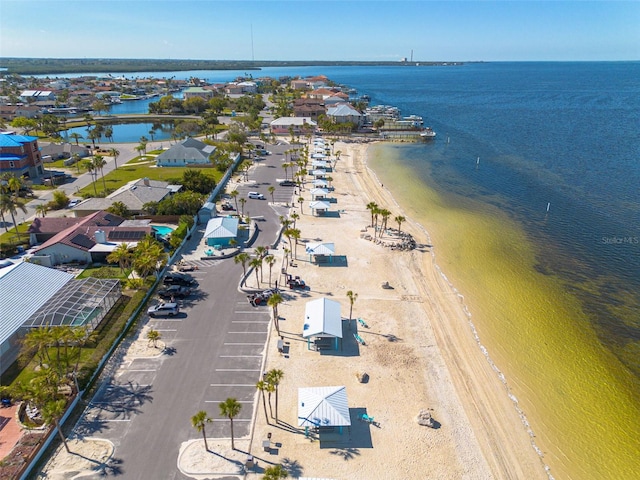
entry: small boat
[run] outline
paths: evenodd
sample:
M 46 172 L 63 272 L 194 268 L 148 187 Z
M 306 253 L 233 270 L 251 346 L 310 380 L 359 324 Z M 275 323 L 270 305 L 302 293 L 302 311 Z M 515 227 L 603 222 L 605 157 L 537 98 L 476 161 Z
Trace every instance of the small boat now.
M 436 137 L 436 133 L 429 127 L 426 127 L 420 134 L 420 136 L 424 139 L 432 139 Z

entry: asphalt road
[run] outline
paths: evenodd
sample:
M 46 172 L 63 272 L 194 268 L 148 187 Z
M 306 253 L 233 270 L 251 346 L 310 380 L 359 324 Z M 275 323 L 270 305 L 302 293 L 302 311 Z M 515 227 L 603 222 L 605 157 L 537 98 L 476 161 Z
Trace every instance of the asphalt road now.
M 110 472 L 128 479 L 187 479 L 177 470 L 177 459 L 180 445 L 187 440 L 202 437 L 191 425 L 190 418 L 200 410 L 206 410 L 215 421 L 206 428 L 208 437 L 226 438 L 230 436 L 229 421 L 220 417 L 218 403 L 234 396 L 242 405 L 242 411 L 234 421 L 235 436 L 240 437 L 249 434 L 257 398 L 255 385 L 262 375 L 262 366 L 270 319 L 270 309 L 266 307 L 252 307 L 238 287 L 243 268 L 231 259 L 212 261 L 211 265 L 192 273 L 199 283 L 198 293 L 182 302 L 182 316 L 166 319 L 149 319 L 149 326 L 159 331 L 168 348 L 165 354 L 153 359 L 137 359 L 126 364 L 118 354 L 110 362 L 97 393 L 75 428 L 76 434 L 110 439 L 116 446 Z M 248 199 L 244 209 L 254 217 L 264 217 L 259 223 L 260 232 L 253 246 L 274 244 L 280 225 L 279 216 L 287 213 L 287 208 L 270 206 L 269 184 L 276 186 L 275 201 L 291 202 L 293 187 L 279 187 L 276 180 L 283 177 L 284 171 L 281 167 L 287 145 L 269 147 L 273 153 L 251 168 L 248 182 L 237 187 L 242 197 L 250 190 L 262 192 L 268 200 Z

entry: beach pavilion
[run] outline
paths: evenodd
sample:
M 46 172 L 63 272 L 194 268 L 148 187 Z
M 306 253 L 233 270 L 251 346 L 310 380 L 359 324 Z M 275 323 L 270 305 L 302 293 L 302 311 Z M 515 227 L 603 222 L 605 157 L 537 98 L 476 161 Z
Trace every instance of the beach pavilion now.
M 313 201 L 314 200 L 324 199 L 326 198 L 328 194 L 328 190 L 323 188 L 314 188 L 310 190 L 310 193 Z
M 342 427 L 351 427 L 351 421 L 349 411 L 345 386 L 326 386 L 324 387 L 307 387 L 298 389 L 298 426 L 305 428 L 305 434 L 308 435 L 308 428 L 332 430 L 337 428 L 340 433 L 342 433 Z
M 325 178 L 327 174 L 327 171 L 323 169 L 314 169 L 316 170 L 313 170 L 309 173 L 315 178 L 313 179 Z
M 326 242 L 324 243 L 310 243 L 306 244 L 305 251 L 310 257 L 309 261 L 312 263 L 320 263 L 320 259 L 323 259 L 328 256 L 329 258 L 329 263 L 332 263 L 333 256 L 335 253 L 335 243 Z
M 339 341 L 342 337 L 342 327 L 341 306 L 339 302 L 322 297 L 318 299 L 307 302 L 305 306 L 305 319 L 302 336 L 307 339 L 308 349 L 311 349 L 311 341 L 313 340 L 316 349 L 329 348 L 333 342 L 336 350 L 338 349 Z
M 322 215 L 329 210 L 330 206 L 330 204 L 324 201 L 323 201 L 317 200 L 319 201 L 311 201 L 309 204 L 310 209 L 313 211 L 314 215 Z
M 328 182 L 326 180 L 322 179 L 317 179 L 313 180 L 313 182 L 314 187 L 316 187 L 323 188 L 328 186 Z

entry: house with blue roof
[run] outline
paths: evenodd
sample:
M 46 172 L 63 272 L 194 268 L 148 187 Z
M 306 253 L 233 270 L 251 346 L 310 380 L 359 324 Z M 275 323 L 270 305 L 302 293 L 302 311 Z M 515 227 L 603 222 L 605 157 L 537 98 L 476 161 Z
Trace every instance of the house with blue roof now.
M 38 137 L 12 134 L 0 134 L 0 173 L 9 173 L 19 177 L 37 178 L 44 174 L 44 170 L 41 152 L 38 145 Z

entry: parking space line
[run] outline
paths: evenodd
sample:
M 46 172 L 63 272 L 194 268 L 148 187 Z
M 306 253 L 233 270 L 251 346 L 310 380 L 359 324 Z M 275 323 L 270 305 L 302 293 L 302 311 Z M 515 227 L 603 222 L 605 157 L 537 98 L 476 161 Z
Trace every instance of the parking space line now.
M 157 371 L 157 369 L 126 369 L 127 372 L 153 372 Z
M 156 331 L 163 332 L 177 332 L 177 329 L 156 329 Z
M 226 332 L 229 334 L 264 334 L 268 333 L 267 331 L 263 331 L 249 332 L 250 331 L 242 332 L 236 331 L 232 331 L 230 332 Z
M 257 372 L 262 371 L 259 369 L 215 369 L 216 372 Z
M 222 345 L 231 346 L 260 346 L 264 345 L 264 342 L 260 342 L 262 343 L 225 343 Z
M 259 310 L 241 311 L 234 311 L 234 313 L 239 314 L 262 314 L 264 313 L 266 309 L 262 309 L 264 310 Z
M 251 419 L 244 419 L 234 418 L 233 421 L 236 422 L 250 422 L 253 420 Z M 212 419 L 213 422 L 229 422 L 229 419 Z
M 262 355 L 220 355 L 219 358 L 262 358 Z
M 251 387 L 255 388 L 256 387 L 255 384 L 210 384 L 211 387 Z
M 263 324 L 267 324 L 271 321 L 270 320 L 258 321 L 238 320 L 236 321 L 232 321 L 232 323 L 248 323 Z
M 205 403 L 220 403 L 224 402 L 224 400 L 205 400 Z M 238 403 L 244 403 L 251 404 L 254 402 L 252 401 L 247 401 L 237 400 Z

